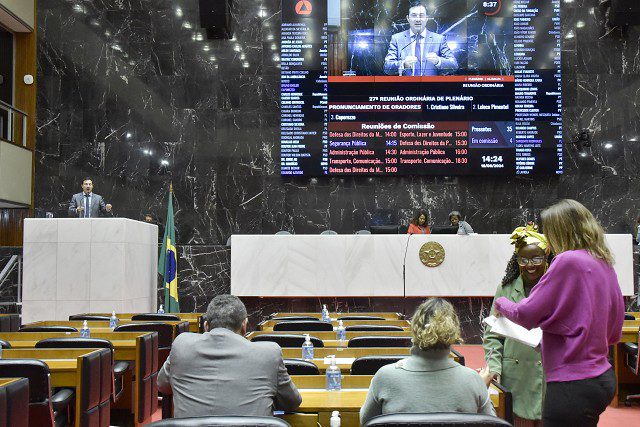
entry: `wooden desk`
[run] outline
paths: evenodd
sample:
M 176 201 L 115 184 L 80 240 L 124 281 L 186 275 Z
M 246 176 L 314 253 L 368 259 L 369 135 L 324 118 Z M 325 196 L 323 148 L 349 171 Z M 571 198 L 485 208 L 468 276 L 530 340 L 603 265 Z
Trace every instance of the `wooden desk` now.
M 638 323 L 638 321 L 625 321 L 622 330 L 622 337 L 620 343 L 613 346 L 613 367 L 616 379 L 616 390 L 611 405 L 617 407 L 624 403 L 627 394 L 626 390 L 628 385 L 637 386 L 640 382 L 640 378 L 628 369 L 625 364 L 624 350 L 622 348 L 622 344 L 626 342 L 638 342 L 640 326 L 633 326 L 628 323 Z
M 200 324 L 203 313 L 166 313 L 178 316 L 181 321 L 187 321 L 189 324 L 189 332 L 193 332 L 196 333 L 200 332 Z M 134 321 L 131 320 L 132 316 L 143 313 L 116 313 L 116 317 L 118 318 L 120 324 L 127 323 L 131 323 Z M 89 315 L 94 315 L 105 316 L 110 317 L 112 313 L 86 313 Z
M 2 355 L 3 359 L 37 359 L 42 361 L 48 365 L 50 371 L 52 388 L 61 387 L 75 388 L 76 392 L 75 396 L 76 420 L 80 420 L 82 389 L 81 373 L 83 364 L 82 359 L 86 356 L 99 351 L 98 349 L 4 349 Z M 100 379 L 99 372 L 97 378 Z
M 353 362 L 356 358 L 371 355 L 392 355 L 409 356 L 410 352 L 410 348 L 352 348 L 346 349 L 341 353 L 337 353 L 331 350 L 335 349 L 317 348 L 314 353 L 314 359 L 308 360 L 318 367 L 321 374 L 325 373 L 327 368 L 330 364 L 330 360 L 324 360 L 329 356 L 335 354 L 337 361 L 337 365 L 341 370 L 342 374 L 345 375 L 349 373 Z M 301 352 L 296 349 L 283 349 L 283 354 L 285 358 L 301 358 Z M 460 358 L 452 352 L 449 357 L 460 363 Z M 324 350 L 319 352 L 317 350 Z
M 311 336 L 321 339 L 327 348 L 329 346 L 327 343 L 332 341 L 336 341 L 332 346 L 336 347 L 341 346 L 336 340 L 336 332 L 328 331 L 254 331 L 245 335 L 250 341 L 254 336 L 266 334 L 284 334 L 303 335 L 308 333 Z M 410 337 L 411 335 L 410 331 L 391 331 L 387 332 L 381 331 L 375 331 L 373 332 L 346 332 L 346 336 L 347 340 L 355 337 L 366 336 L 391 336 Z
M 314 357 L 320 359 L 334 355 L 338 358 L 355 358 L 372 355 L 409 355 L 411 348 L 409 347 L 386 347 L 338 348 L 317 347 L 319 348 L 314 348 Z M 301 348 L 282 348 L 283 358 L 301 358 Z
M 84 321 L 65 321 L 50 320 L 35 322 L 23 326 L 68 326 L 76 328 L 79 332 L 83 325 Z M 105 333 L 114 332 L 109 326 L 109 321 L 87 321 L 87 326 L 89 327 L 92 337 L 96 333 Z M 173 325 L 173 338 L 177 337 L 177 325 L 184 321 L 163 321 L 155 323 L 163 323 Z M 125 323 L 150 323 L 145 321 L 133 321 Z M 120 322 L 119 325 L 125 324 L 124 322 Z
M 328 314 L 332 319 L 336 319 L 343 316 L 373 316 L 382 317 L 389 320 L 400 320 L 404 319 L 404 315 L 400 313 L 388 312 L 346 312 L 342 313 L 332 312 Z M 281 312 L 271 314 L 271 319 L 276 319 L 280 317 L 299 316 L 304 316 L 315 317 L 321 320 L 322 314 L 319 312 L 293 312 L 291 313 Z
M 373 376 L 365 375 L 361 376 L 343 375 L 342 382 L 342 391 L 325 391 L 325 376 L 307 375 L 305 376 L 291 376 L 292 380 L 302 395 L 302 403 L 298 412 L 318 413 L 318 422 L 324 426 L 328 425 L 332 410 L 340 411 L 342 427 L 359 427 L 359 412 L 365 400 Z M 490 388 L 490 397 L 499 417 L 506 418 L 508 409 L 507 404 L 507 395 L 493 384 Z
M 98 338 L 107 339 L 113 344 L 115 353 L 115 360 L 122 361 L 134 361 L 136 356 L 137 337 L 152 333 L 153 332 L 116 332 L 110 331 L 108 332 L 92 332 L 91 337 Z M 64 338 L 79 337 L 79 333 L 49 332 L 15 332 L 11 333 L 0 333 L 0 339 L 8 341 L 13 348 L 34 348 L 37 342 L 47 338 Z
M 410 324 L 408 320 L 400 320 L 396 319 L 394 320 L 347 320 L 343 321 L 343 326 L 368 325 L 400 326 L 409 331 Z M 258 329 L 265 331 L 269 330 L 273 330 L 273 326 L 281 321 L 277 319 L 269 319 L 258 324 Z M 338 320 L 332 320 L 332 324 L 334 328 L 338 326 Z

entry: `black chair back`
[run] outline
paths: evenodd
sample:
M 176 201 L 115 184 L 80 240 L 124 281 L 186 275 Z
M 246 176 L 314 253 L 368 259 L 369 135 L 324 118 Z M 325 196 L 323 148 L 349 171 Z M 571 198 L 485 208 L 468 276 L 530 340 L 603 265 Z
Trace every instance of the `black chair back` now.
M 51 401 L 50 372 L 49 368 L 43 361 L 35 359 L 0 359 L 0 378 L 13 378 L 20 377 L 29 379 L 29 416 L 30 424 L 36 426 L 54 426 L 54 415 Z
M 150 322 L 148 323 L 132 323 L 120 325 L 115 328 L 114 332 L 122 331 L 133 332 L 158 332 L 158 348 L 163 349 L 170 348 L 173 340 L 173 325 L 159 322 Z
M 0 348 L 5 349 L 9 349 L 11 348 L 11 344 L 8 341 L 0 339 Z
M 4 386 L 0 387 L 0 426 L 15 427 L 28 427 L 29 423 L 29 382 L 27 378 L 20 378 Z
M 82 357 L 80 397 L 79 401 L 80 405 L 79 411 L 81 420 L 77 420 L 77 425 L 84 426 L 109 427 L 110 423 L 110 403 L 113 386 L 112 352 L 107 349 L 102 349 L 91 353 Z
M 365 356 L 357 358 L 353 361 L 350 371 L 351 375 L 375 375 L 380 368 L 386 365 L 395 363 L 407 357 L 407 355 L 373 355 L 369 356 Z
M 279 322 L 284 321 L 319 321 L 319 318 L 311 316 L 284 316 L 282 317 L 278 317 L 271 319 Z
M 351 338 L 348 342 L 348 347 L 411 347 L 412 345 L 411 337 L 380 336 L 363 336 L 361 337 L 357 337 Z
M 79 332 L 76 328 L 69 326 L 58 325 L 50 326 L 27 326 L 29 325 L 20 327 L 19 332 Z
M 345 331 L 350 332 L 370 332 L 374 331 L 379 332 L 377 331 L 392 332 L 390 331 L 397 332 L 402 332 L 403 328 L 399 326 L 393 325 L 353 325 L 345 327 Z
M 180 317 L 174 314 L 164 313 L 141 313 L 130 316 L 132 321 L 181 321 Z
M 77 315 L 73 315 L 69 316 L 69 320 L 72 321 L 76 320 L 77 321 L 85 321 L 83 320 L 92 321 L 108 321 L 110 320 L 110 316 L 99 315 L 83 314 L 79 314 Z
M 148 427 L 216 427 L 220 426 L 231 427 L 291 427 L 288 423 L 278 418 L 272 417 L 242 416 L 208 416 L 204 417 L 199 417 L 175 419 L 166 419 L 149 424 Z
M 291 321 L 279 322 L 274 325 L 273 330 L 276 331 L 332 331 L 333 327 L 331 323 L 316 320 L 314 321 Z
M 320 372 L 317 366 L 312 362 L 301 359 L 288 358 L 283 360 L 289 374 L 290 375 L 319 375 Z
M 250 340 L 254 342 L 265 341 L 275 342 L 283 348 L 300 348 L 305 340 L 305 335 L 285 334 L 263 334 L 255 336 Z M 324 344 L 322 340 L 316 337 L 310 336 L 310 340 L 314 347 L 324 347 Z
M 635 316 L 628 313 L 625 313 L 624 318 L 624 320 L 636 320 Z
M 481 414 L 458 413 L 456 412 L 448 413 L 439 412 L 435 413 L 402 413 L 382 415 L 370 419 L 363 427 L 406 427 L 410 426 L 439 427 L 463 426 L 468 427 L 511 427 L 510 423 L 500 418 L 493 416 Z
M 108 339 L 96 338 L 64 337 L 66 338 L 47 338 L 39 341 L 35 344 L 35 348 L 106 348 L 113 351 L 113 345 Z
M 378 320 L 382 321 L 386 320 L 385 318 L 380 316 L 360 315 L 345 315 L 337 318 L 337 320 L 349 321 L 370 320 Z

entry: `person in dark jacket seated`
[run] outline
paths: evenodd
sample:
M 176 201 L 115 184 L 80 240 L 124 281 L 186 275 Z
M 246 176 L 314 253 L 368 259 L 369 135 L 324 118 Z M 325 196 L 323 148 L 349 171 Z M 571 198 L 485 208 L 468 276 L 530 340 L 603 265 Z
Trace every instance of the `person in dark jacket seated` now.
M 237 297 L 230 295 L 219 295 L 210 302 L 204 320 L 205 334 L 182 333 L 173 341 L 171 353 L 158 374 L 158 388 L 162 393 L 173 394 L 175 417 L 226 415 L 272 416 L 274 410 L 295 411 L 301 403 L 301 396 L 289 376 L 283 361 L 281 348 L 274 342 L 250 342 L 244 336 L 247 326 L 247 314 L 245 306 Z

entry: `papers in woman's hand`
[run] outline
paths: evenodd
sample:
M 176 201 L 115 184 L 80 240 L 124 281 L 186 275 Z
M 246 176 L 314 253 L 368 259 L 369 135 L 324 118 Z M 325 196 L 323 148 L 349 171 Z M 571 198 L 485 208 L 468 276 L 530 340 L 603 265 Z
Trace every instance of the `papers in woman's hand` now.
M 538 346 L 542 338 L 542 331 L 540 328 L 536 328 L 529 330 L 517 324 L 502 316 L 498 318 L 494 316 L 490 316 L 484 319 L 484 321 L 491 328 L 491 332 L 514 340 L 526 345 L 534 348 Z

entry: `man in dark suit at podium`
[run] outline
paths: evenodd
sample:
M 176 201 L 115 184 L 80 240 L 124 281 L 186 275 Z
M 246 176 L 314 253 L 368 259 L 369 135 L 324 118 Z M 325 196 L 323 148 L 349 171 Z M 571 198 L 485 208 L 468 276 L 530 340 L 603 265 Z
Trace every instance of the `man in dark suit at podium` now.
M 384 69 L 385 74 L 394 75 L 435 76 L 452 72 L 458 69 L 458 64 L 453 53 L 447 43 L 446 36 L 435 33 L 426 29 L 427 19 L 427 11 L 424 5 L 418 4 L 410 7 L 407 17 L 410 29 L 393 35 L 385 58 Z
M 96 218 L 100 216 L 100 213 L 110 213 L 112 209 L 112 204 L 105 204 L 104 199 L 99 195 L 93 193 L 93 184 L 91 178 L 84 178 L 82 185 L 83 192 L 74 194 L 69 205 L 69 216 L 84 218 Z

